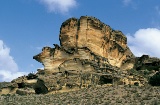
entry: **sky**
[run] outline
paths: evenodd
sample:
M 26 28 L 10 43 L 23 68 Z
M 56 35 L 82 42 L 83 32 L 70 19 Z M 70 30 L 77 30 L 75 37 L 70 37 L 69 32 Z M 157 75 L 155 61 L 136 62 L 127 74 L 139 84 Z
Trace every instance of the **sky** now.
M 53 44 L 59 44 L 59 35 L 60 27 L 63 22 L 69 18 L 74 17 L 78 18 L 81 16 L 93 16 L 99 19 L 116 30 L 120 30 L 127 36 L 128 40 L 128 45 L 135 56 L 140 56 L 143 54 L 147 54 L 153 57 L 160 57 L 160 48 L 159 44 L 160 40 L 160 0 L 0 0 L 0 81 L 11 81 L 19 76 L 26 75 L 32 72 L 36 72 L 37 68 L 43 68 L 43 65 L 33 59 L 33 56 L 41 52 L 42 47 L 47 46 L 53 47 Z

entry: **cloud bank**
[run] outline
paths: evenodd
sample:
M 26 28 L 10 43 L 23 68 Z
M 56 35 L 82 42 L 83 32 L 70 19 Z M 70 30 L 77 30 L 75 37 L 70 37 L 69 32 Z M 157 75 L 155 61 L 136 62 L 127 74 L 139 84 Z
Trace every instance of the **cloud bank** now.
M 144 54 L 147 54 L 154 57 L 159 57 L 160 59 L 160 44 L 159 46 L 160 40 L 160 30 L 156 28 L 148 28 L 146 29 L 140 29 L 133 35 L 128 34 L 127 36 L 128 38 L 128 44 L 131 50 L 135 55 L 136 56 L 140 56 Z
M 2 40 L 0 40 L 0 81 L 11 81 L 11 80 L 16 78 L 25 74 L 28 74 L 25 72 L 19 72 L 18 70 L 18 66 L 14 60 L 12 56 L 10 56 L 10 48 L 9 48 L 4 44 Z
M 77 3 L 76 0 L 38 0 L 48 8 L 49 12 L 53 12 L 58 13 L 56 12 L 65 13 L 69 12 L 70 9 L 74 7 L 76 7 Z

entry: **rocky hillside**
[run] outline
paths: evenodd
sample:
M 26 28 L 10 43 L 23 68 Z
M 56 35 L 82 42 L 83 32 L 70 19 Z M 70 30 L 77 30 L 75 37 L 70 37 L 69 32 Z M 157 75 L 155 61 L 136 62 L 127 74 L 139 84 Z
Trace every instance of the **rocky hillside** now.
M 42 94 L 38 95 L 34 94 L 30 95 L 23 95 L 23 96 L 15 94 L 16 95 L 6 95 L 0 96 L 0 104 L 3 105 L 160 105 L 160 87 L 149 87 L 147 86 L 138 88 L 137 86 L 131 86 L 133 87 L 119 85 L 118 87 L 116 86 L 104 86 L 104 85 L 100 87 L 92 87 L 88 89 L 82 89 L 78 91 L 67 92 L 55 94 L 51 94 L 43 95 Z
M 110 26 L 105 24 L 98 19 L 93 17 L 83 16 L 79 18 L 81 19 L 71 18 L 62 23 L 60 30 L 59 41 L 60 39 L 60 46 L 55 43 L 53 48 L 49 47 L 43 47 L 42 52 L 34 56 L 33 58 L 44 65 L 44 69 L 38 69 L 36 74 L 29 73 L 28 76 L 23 76 L 13 80 L 6 86 L 1 88 L 0 94 L 17 94 L 21 95 L 32 94 L 53 94 L 66 92 L 80 90 L 82 89 L 106 85 L 128 85 L 145 86 L 148 82 L 146 78 L 142 75 L 136 74 L 138 73 L 131 72 L 131 69 L 142 70 L 142 69 L 155 70 L 152 74 L 153 75 L 159 70 L 160 66 L 160 59 L 156 58 L 152 58 L 147 55 L 143 55 L 142 57 L 135 57 L 127 45 L 127 38 L 122 32 L 117 30 L 113 30 Z

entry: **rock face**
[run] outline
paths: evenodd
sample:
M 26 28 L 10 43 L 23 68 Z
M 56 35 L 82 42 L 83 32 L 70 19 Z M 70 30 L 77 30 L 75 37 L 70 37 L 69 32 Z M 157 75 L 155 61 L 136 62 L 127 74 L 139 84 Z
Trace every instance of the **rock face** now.
M 124 63 L 130 59 L 135 57 L 134 56 L 130 50 L 127 45 L 127 40 L 126 35 L 125 37 L 121 31 L 119 31 L 113 30 L 110 26 L 106 25 L 99 20 L 95 18 L 91 17 L 83 16 L 79 19 L 73 18 L 71 18 L 62 23 L 60 30 L 60 42 L 61 46 L 55 45 L 55 48 L 45 47 L 42 49 L 42 53 L 39 54 L 33 57 L 35 59 L 43 64 L 46 71 L 51 72 L 59 72 L 59 69 L 63 67 L 64 68 L 62 64 L 67 62 L 67 61 L 72 59 L 78 58 L 82 60 L 86 59 L 90 61 L 95 61 L 97 62 L 106 64 L 119 67 L 122 67 Z M 84 65 L 81 66 L 77 66 L 80 67 L 75 69 L 87 70 Z M 124 69 L 128 69 L 133 68 L 133 64 L 129 67 L 124 68 Z M 74 63 L 69 63 L 72 64 L 72 69 L 76 67 Z M 70 67 L 71 65 L 69 66 L 66 67 Z M 92 69 L 93 71 L 93 68 L 89 68 Z
M 70 52 L 72 53 L 76 51 L 78 50 L 76 49 L 82 49 L 87 48 L 94 53 L 94 54 L 108 59 L 109 64 L 110 64 L 113 66 L 121 67 L 122 64 L 128 59 L 134 57 L 127 45 L 127 39 L 125 35 L 120 31 L 114 30 L 109 26 L 103 23 L 99 20 L 93 17 L 92 17 L 83 16 L 79 18 L 81 19 L 71 18 L 62 23 L 61 29 L 60 32 L 60 41 L 61 45 L 65 50 Z M 91 59 L 93 58 L 88 58 Z
M 127 44 L 127 39 L 121 31 L 114 30 L 109 26 L 103 23 L 99 20 L 93 17 L 83 16 L 79 18 L 81 19 L 71 18 L 62 23 L 60 30 L 60 34 L 59 36 L 60 42 L 60 46 L 54 43 L 54 48 L 48 47 L 43 47 L 42 52 L 34 56 L 33 58 L 44 65 L 44 70 L 36 70 L 39 71 L 35 74 L 30 74 L 27 76 L 23 76 L 16 79 L 11 82 L 11 84 L 1 89 L 0 94 L 16 93 L 21 95 L 30 94 L 43 94 L 61 92 L 66 92 L 71 91 L 78 90 L 82 88 L 87 88 L 100 85 L 109 84 L 113 85 L 118 84 L 135 85 L 143 86 L 147 81 L 143 77 L 128 73 L 127 69 L 128 70 L 132 68 L 141 69 L 147 67 L 158 65 L 160 64 L 160 60 L 151 58 L 149 56 L 135 57 L 128 47 Z
M 60 34 L 59 36 L 60 42 L 60 46 L 55 44 L 54 43 L 55 48 L 45 47 L 43 48 L 41 53 L 33 57 L 36 60 L 40 62 L 44 65 L 44 70 L 40 70 L 37 74 L 43 74 L 50 75 L 46 77 L 42 76 L 39 76 L 39 79 L 43 81 L 48 91 L 48 92 L 55 91 L 63 91 L 71 89 L 87 88 L 87 87 L 92 86 L 106 84 L 108 83 L 113 84 L 113 81 L 121 80 L 119 74 L 121 74 L 121 67 L 125 70 L 128 69 L 133 68 L 134 64 L 133 62 L 129 62 L 130 60 L 135 58 L 130 50 L 127 45 L 127 39 L 125 35 L 120 31 L 113 30 L 110 26 L 106 25 L 99 20 L 93 17 L 83 16 L 79 18 L 81 19 L 71 18 L 62 23 L 60 30 Z M 131 66 L 125 66 L 126 62 Z

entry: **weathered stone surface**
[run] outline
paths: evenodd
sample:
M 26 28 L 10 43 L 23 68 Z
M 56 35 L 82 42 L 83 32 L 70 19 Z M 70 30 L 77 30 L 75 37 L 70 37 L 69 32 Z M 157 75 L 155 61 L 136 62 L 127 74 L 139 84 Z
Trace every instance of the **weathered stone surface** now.
M 68 51 L 72 50 L 74 51 L 80 48 L 82 48 L 86 47 L 92 51 L 95 54 L 99 56 L 107 58 L 109 62 L 111 65 L 121 67 L 122 63 L 123 62 L 129 58 L 135 57 L 134 56 L 130 50 L 127 45 L 127 39 L 121 31 L 114 30 L 109 26 L 103 23 L 99 20 L 93 17 L 83 16 L 79 18 L 81 19 L 71 18 L 67 20 L 63 23 L 62 24 L 60 32 L 60 41 L 61 45 L 64 49 Z

